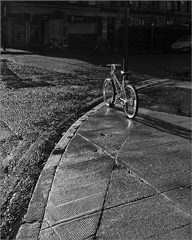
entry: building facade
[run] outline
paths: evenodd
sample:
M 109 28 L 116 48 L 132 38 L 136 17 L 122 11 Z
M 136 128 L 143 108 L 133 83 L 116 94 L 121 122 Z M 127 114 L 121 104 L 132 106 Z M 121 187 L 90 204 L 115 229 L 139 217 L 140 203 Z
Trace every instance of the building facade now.
M 108 40 L 121 42 L 123 38 L 125 9 L 125 5 L 124 1 L 46 1 L 39 2 L 35 1 L 2 1 L 1 6 L 1 31 L 2 43 L 6 40 L 6 45 L 12 47 L 43 47 L 51 49 L 60 49 L 84 47 L 90 47 L 93 42 L 97 40 L 104 41 Z M 153 29 L 156 43 L 163 43 L 171 41 L 170 37 L 175 38 L 185 35 L 189 35 L 191 30 L 191 1 L 128 1 L 128 22 L 129 40 L 130 44 L 138 43 L 143 43 L 149 41 L 151 29 Z

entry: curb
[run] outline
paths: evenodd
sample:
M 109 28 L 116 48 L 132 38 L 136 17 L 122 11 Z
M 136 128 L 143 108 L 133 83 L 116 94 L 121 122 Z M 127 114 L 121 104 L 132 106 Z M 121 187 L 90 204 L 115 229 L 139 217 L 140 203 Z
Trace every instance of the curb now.
M 26 54 L 33 55 L 33 53 L 29 51 L 14 49 L 9 49 L 8 47 L 8 49 L 4 51 L 5 50 L 0 50 L 1 52 L 1 54 Z
M 69 144 L 72 139 L 75 135 L 77 131 L 84 122 L 105 104 L 100 102 L 102 102 L 104 97 L 98 97 L 100 98 L 95 99 L 87 104 L 87 105 L 83 110 L 87 112 L 74 123 L 70 126 L 66 133 L 63 134 L 63 136 L 57 144 L 51 153 L 42 171 L 36 184 L 31 200 L 30 200 L 27 212 L 21 225 L 16 237 L 16 240 L 28 240 L 34 239 L 32 240 L 38 239 L 39 234 L 43 220 L 44 214 L 45 209 L 49 195 L 56 170 L 62 156 Z M 92 109 L 89 112 L 88 109 Z

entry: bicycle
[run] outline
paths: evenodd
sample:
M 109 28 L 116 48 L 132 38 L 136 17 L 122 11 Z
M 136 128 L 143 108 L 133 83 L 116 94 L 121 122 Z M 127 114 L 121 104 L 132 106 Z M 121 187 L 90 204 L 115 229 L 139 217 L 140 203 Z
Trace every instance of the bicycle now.
M 132 119 L 137 115 L 138 109 L 138 95 L 136 90 L 134 86 L 125 83 L 125 81 L 129 75 L 132 75 L 128 72 L 121 71 L 121 73 L 122 83 L 120 83 L 116 75 L 115 71 L 117 66 L 122 66 L 119 64 L 109 64 L 105 65 L 111 67 L 110 75 L 112 75 L 110 77 L 105 79 L 103 85 L 103 97 L 105 104 L 109 107 L 113 107 L 118 99 L 123 106 L 124 110 L 124 111 L 128 118 Z

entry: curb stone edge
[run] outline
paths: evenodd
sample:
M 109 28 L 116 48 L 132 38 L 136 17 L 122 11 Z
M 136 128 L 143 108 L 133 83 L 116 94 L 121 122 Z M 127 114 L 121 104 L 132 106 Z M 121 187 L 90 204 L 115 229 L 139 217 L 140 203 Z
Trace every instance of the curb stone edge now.
M 65 150 L 81 125 L 91 116 L 105 104 L 102 101 L 102 97 L 98 97 L 100 98 L 94 100 L 90 102 L 86 108 L 91 109 L 88 111 L 74 123 L 70 126 L 66 133 L 63 133 L 63 135 L 52 151 L 39 177 L 32 195 L 28 208 L 27 212 L 15 238 L 17 240 L 37 240 L 38 238 L 41 227 L 43 221 L 44 213 L 47 202 L 56 170 L 56 169 Z M 97 103 L 101 102 L 100 104 Z M 98 104 L 97 106 L 94 105 Z

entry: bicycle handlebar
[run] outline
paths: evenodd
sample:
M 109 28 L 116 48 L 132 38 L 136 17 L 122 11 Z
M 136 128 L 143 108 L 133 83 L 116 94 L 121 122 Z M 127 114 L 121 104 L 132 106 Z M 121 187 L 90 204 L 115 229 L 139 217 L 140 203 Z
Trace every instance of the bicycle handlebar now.
M 106 64 L 106 66 L 110 66 L 111 67 L 111 71 L 115 71 L 117 69 L 115 68 L 121 66 L 121 64 Z
M 111 68 L 112 65 L 116 67 L 117 66 L 119 66 L 120 68 L 121 64 L 106 64 L 106 66 L 110 66 Z

